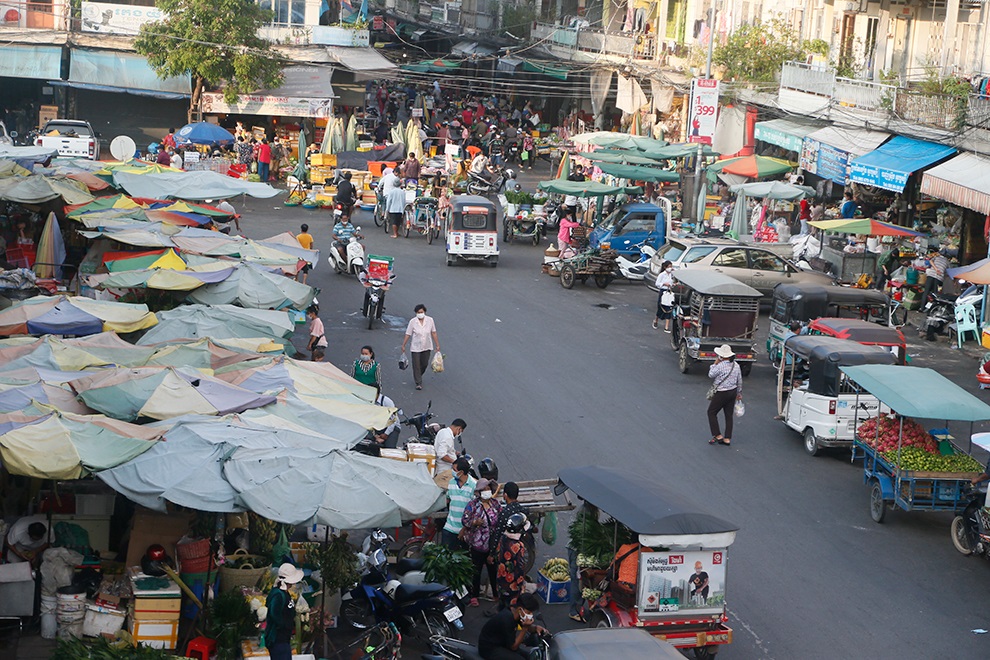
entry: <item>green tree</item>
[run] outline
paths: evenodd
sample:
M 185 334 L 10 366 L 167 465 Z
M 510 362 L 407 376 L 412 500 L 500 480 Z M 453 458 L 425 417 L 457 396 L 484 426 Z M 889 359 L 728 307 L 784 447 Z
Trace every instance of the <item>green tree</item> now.
M 731 79 L 755 82 L 771 82 L 776 79 L 784 62 L 792 60 L 803 60 L 811 53 L 827 54 L 828 44 L 820 41 L 803 41 L 790 24 L 778 17 L 766 22 L 741 26 L 730 35 L 724 44 L 717 45 L 713 54 L 713 62 L 725 68 L 727 78 Z
M 157 0 L 156 6 L 167 16 L 164 20 L 143 25 L 135 42 L 135 50 L 147 57 L 149 64 L 162 79 L 190 73 L 194 85 L 190 103 L 190 117 L 197 110 L 205 84 L 223 85 L 225 101 L 234 103 L 239 95 L 263 88 L 277 87 L 282 81 L 283 60 L 267 41 L 258 36 L 259 28 L 271 22 L 273 14 L 250 0 Z

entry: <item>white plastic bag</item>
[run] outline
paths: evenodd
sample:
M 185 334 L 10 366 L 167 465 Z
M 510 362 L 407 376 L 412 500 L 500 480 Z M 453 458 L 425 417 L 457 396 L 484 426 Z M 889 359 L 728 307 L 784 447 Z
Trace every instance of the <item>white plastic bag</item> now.
M 735 417 L 739 418 L 744 416 L 745 412 L 745 405 L 742 399 L 736 399 L 733 412 Z
M 444 371 L 443 355 L 439 351 L 434 354 L 432 359 L 431 366 L 433 372 L 439 373 Z
M 675 300 L 675 296 L 673 292 L 669 290 L 662 291 L 660 302 L 662 306 L 666 307 L 670 307 L 674 305 Z

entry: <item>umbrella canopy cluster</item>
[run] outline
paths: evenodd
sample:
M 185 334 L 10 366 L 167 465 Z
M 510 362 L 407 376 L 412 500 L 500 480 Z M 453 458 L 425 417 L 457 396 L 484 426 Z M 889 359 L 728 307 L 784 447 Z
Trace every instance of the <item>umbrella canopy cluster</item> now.
M 7 201 L 24 204 L 41 204 L 61 197 L 68 204 L 86 203 L 92 200 L 93 196 L 85 184 L 64 176 L 33 173 L 11 160 L 0 160 L 0 201 Z
M 35 335 L 50 334 L 74 336 L 90 335 L 108 331 L 127 333 L 149 328 L 158 322 L 145 304 L 130 304 L 95 300 L 85 297 L 63 296 L 37 296 L 14 304 L 0 313 L 0 335 Z
M 785 160 L 768 157 L 752 155 L 727 159 L 718 161 L 708 166 L 709 178 L 713 177 L 719 173 L 728 174 L 749 178 L 761 178 L 788 173 L 794 169 L 794 165 Z

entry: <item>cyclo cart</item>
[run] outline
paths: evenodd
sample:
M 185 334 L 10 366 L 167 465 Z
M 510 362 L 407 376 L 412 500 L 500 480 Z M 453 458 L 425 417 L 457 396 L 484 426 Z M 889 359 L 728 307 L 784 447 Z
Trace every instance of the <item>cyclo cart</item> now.
M 758 327 L 759 304 L 762 294 L 755 289 L 723 273 L 688 269 L 675 271 L 675 294 L 680 294 L 674 305 L 670 337 L 671 348 L 679 353 L 679 371 L 686 374 L 694 361 L 715 361 L 715 348 L 725 343 L 732 348 L 743 375 L 748 375 L 756 358 L 755 338 Z
M 403 235 L 408 238 L 411 232 L 415 231 L 426 235 L 429 245 L 440 235 L 440 221 L 438 215 L 439 200 L 435 197 L 424 194 L 422 187 L 413 191 L 407 190 L 406 204 L 403 214 Z
M 877 415 L 880 409 L 879 401 L 873 396 L 863 392 L 840 371 L 840 367 L 867 364 L 895 364 L 895 355 L 879 347 L 862 345 L 853 341 L 826 336 L 796 335 L 786 339 L 777 380 L 777 403 L 778 417 L 784 424 L 802 435 L 805 450 L 812 456 L 817 455 L 821 448 L 852 447 L 857 422 Z
M 882 523 L 888 508 L 898 507 L 906 511 L 939 511 L 958 512 L 966 506 L 966 490 L 972 478 L 982 473 L 982 465 L 953 443 L 948 427 L 949 422 L 970 422 L 970 437 L 973 422 L 990 420 L 989 406 L 931 369 L 896 365 L 863 365 L 842 367 L 841 371 L 863 391 L 873 396 L 892 411 L 891 415 L 880 415 L 857 426 L 857 436 L 853 445 L 852 460 L 862 458 L 864 462 L 864 481 L 870 488 L 870 515 L 875 522 Z M 925 431 L 911 418 L 943 421 L 946 427 Z
M 774 289 L 771 306 L 769 335 L 767 341 L 767 351 L 772 364 L 777 365 L 779 361 L 783 342 L 791 333 L 789 328 L 794 321 L 804 324 L 820 317 L 835 317 L 852 318 L 887 323 L 890 300 L 882 291 L 794 282 L 778 284 Z
M 726 625 L 726 568 L 727 548 L 734 542 L 737 526 L 707 513 L 657 484 L 657 480 L 614 468 L 588 466 L 560 470 L 557 491 L 569 490 L 631 531 L 639 553 L 636 585 L 610 581 L 598 600 L 590 605 L 589 626 L 598 628 L 639 627 L 681 649 L 693 649 L 697 658 L 712 658 L 722 646 L 732 642 L 733 630 Z
M 595 284 L 600 288 L 604 289 L 618 276 L 617 253 L 603 247 L 590 249 L 573 256 L 561 259 L 558 265 L 560 276 L 560 285 L 566 289 L 571 289 L 576 281 L 586 282 L 589 278 L 594 278 Z

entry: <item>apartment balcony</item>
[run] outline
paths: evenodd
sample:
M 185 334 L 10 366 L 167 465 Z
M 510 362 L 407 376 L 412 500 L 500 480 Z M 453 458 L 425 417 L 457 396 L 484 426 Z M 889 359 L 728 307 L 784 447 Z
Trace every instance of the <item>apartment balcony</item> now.
M 820 114 L 834 110 L 858 116 L 867 121 L 898 120 L 931 128 L 956 132 L 971 126 L 984 127 L 990 118 L 990 97 L 972 94 L 967 97 L 948 95 L 927 94 L 912 88 L 841 77 L 830 68 L 794 62 L 784 63 L 781 71 L 778 102 L 787 109 L 808 114 Z
M 590 28 L 572 28 L 553 24 L 536 22 L 531 35 L 533 41 L 541 42 L 557 57 L 579 62 L 590 62 L 611 61 L 618 63 L 634 60 L 655 62 L 657 58 L 656 40 L 653 34 L 649 35 L 607 32 Z
M 296 46 L 317 45 L 352 47 L 368 47 L 370 43 L 369 29 L 354 29 L 340 26 L 306 25 L 276 25 L 263 26 L 259 31 L 259 37 L 279 45 L 292 45 Z

